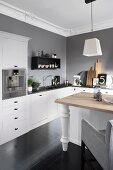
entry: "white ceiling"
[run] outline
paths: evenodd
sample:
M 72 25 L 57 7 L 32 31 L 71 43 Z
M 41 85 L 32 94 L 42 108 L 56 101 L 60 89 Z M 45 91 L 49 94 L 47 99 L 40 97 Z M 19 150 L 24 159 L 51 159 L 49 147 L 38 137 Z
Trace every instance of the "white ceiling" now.
M 84 0 L 2 0 L 14 6 L 29 12 L 35 14 L 36 16 L 45 20 L 60 27 L 67 29 L 74 29 L 85 26 L 90 25 L 90 5 L 92 4 L 85 4 Z M 104 21 L 113 20 L 113 0 L 95 0 L 97 1 L 93 2 L 93 12 L 94 24 L 99 23 Z

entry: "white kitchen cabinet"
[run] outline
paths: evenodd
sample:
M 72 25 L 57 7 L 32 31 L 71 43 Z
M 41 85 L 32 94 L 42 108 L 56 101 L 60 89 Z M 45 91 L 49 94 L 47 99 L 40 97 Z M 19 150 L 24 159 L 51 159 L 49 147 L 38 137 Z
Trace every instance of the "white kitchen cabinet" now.
M 55 100 L 59 98 L 59 89 L 57 90 L 53 90 L 48 92 L 48 98 L 49 96 L 48 101 L 49 101 L 48 104 L 48 119 L 50 120 L 54 119 L 59 116 L 58 113 L 58 105 L 59 104 L 55 103 Z
M 3 53 L 2 66 L 4 69 L 7 68 L 27 68 L 27 44 L 24 42 L 11 39 L 7 39 L 5 38 L 3 42 Z
M 35 126 L 36 123 L 38 127 L 38 123 L 46 119 L 47 119 L 48 113 L 48 93 L 46 92 L 41 92 L 43 93 L 31 94 L 30 99 L 30 108 L 29 106 L 30 110 L 30 120 L 31 126 Z
M 55 101 L 56 99 L 65 97 L 73 94 L 73 90 L 72 87 L 67 87 L 63 88 L 54 90 L 48 92 L 49 96 L 48 111 L 48 116 L 49 120 L 55 119 L 56 118 L 60 116 L 60 108 L 59 104 L 55 103 Z
M 3 69 L 16 68 L 27 68 L 27 57 L 28 57 L 27 55 L 28 49 L 27 47 L 29 38 L 18 35 L 2 32 L 0 32 L 0 37 L 2 37 L 2 67 Z
M 27 108 L 28 103 L 27 102 L 27 96 L 22 96 L 24 97 L 20 97 L 4 100 L 2 102 L 2 126 L 1 139 L 2 137 L 1 143 L 4 143 L 17 137 L 27 132 L 28 131 L 28 127 L 27 123 L 28 119 Z
M 2 69 L 1 65 L 2 57 L 2 44 L 3 46 L 2 41 L 3 43 L 1 36 L 0 38 L 0 142 L 1 140 L 2 126 Z

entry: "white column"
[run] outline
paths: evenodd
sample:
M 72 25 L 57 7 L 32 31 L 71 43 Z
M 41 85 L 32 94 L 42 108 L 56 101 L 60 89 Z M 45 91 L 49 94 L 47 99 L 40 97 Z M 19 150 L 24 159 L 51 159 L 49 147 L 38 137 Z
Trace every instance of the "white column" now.
M 61 140 L 62 144 L 63 151 L 67 151 L 68 147 L 69 139 L 69 127 L 70 117 L 70 113 L 69 106 L 65 105 L 61 105 L 60 110 L 61 108 L 60 112 L 61 110 L 61 120 L 62 134 Z

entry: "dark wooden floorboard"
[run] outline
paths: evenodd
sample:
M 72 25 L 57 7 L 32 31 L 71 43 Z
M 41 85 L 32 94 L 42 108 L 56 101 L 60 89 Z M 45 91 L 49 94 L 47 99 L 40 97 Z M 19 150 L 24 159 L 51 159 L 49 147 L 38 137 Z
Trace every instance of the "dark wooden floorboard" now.
M 60 119 L 57 119 L 40 127 L 35 129 L 28 133 L 1 146 L 0 147 L 0 170 L 80 170 L 81 168 L 81 150 L 80 146 L 75 145 L 71 143 L 69 143 L 69 148 L 68 152 L 63 152 L 62 149 L 60 141 L 61 134 L 61 130 Z M 85 170 L 93 170 L 91 165 L 86 163 L 85 166 Z M 94 168 L 95 166 L 95 170 L 101 170 L 97 162 L 92 164 Z M 87 156 L 91 157 L 91 153 L 90 155 L 87 151 Z

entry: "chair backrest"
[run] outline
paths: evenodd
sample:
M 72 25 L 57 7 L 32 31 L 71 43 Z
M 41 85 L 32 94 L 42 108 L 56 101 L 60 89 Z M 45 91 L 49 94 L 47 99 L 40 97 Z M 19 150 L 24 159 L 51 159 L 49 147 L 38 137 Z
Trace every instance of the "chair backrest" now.
M 109 120 L 111 121 L 108 121 L 106 130 L 106 134 L 105 138 L 108 149 L 109 158 L 108 162 L 109 166 L 109 170 L 113 170 L 113 120 Z

